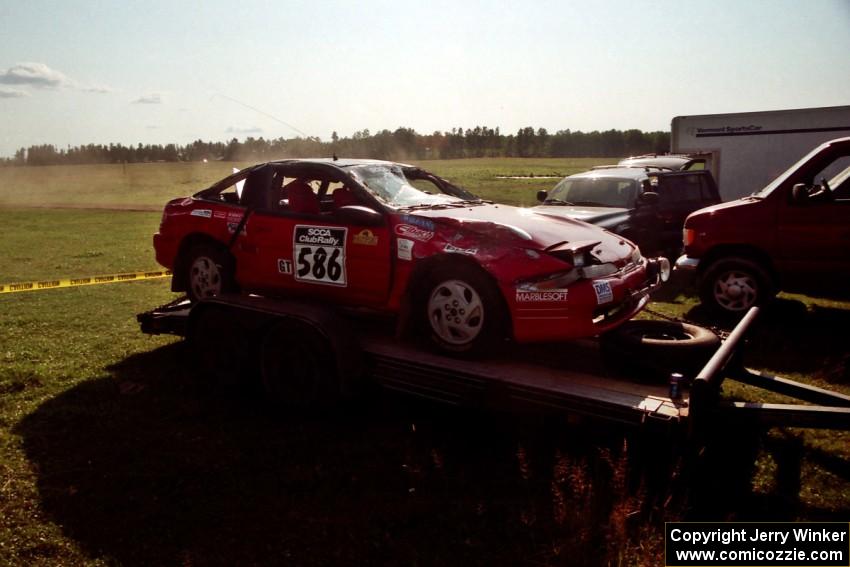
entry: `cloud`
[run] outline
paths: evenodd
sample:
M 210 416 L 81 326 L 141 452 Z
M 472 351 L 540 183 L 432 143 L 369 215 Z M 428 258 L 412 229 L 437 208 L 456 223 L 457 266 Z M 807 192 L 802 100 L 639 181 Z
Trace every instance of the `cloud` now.
M 109 93 L 114 92 L 112 88 L 104 85 L 83 85 L 43 63 L 33 62 L 22 62 L 0 72 L 0 84 L 20 86 L 39 89 L 52 89 L 67 88 L 92 93 Z M 28 92 L 15 89 L 11 90 L 5 89 L 0 97 L 4 98 L 29 96 Z
M 226 129 L 226 134 L 241 134 L 245 135 L 252 134 L 259 134 L 263 133 L 263 129 L 255 126 L 253 127 L 244 128 L 232 127 L 232 126 Z
M 133 104 L 163 104 L 163 96 L 159 93 L 149 93 L 151 94 L 144 95 L 136 99 L 131 102 Z
M 98 93 L 103 94 L 115 92 L 112 88 L 107 86 L 101 85 L 93 85 L 86 87 L 82 87 L 81 90 L 91 93 Z
M 30 95 L 27 92 L 17 89 L 0 88 L 0 99 L 13 98 L 18 98 L 27 97 Z
M 43 63 L 26 62 L 20 63 L 0 73 L 0 84 L 15 85 L 22 85 L 40 88 L 56 88 L 62 86 L 69 86 L 73 84 L 71 80 L 61 72 L 52 69 Z

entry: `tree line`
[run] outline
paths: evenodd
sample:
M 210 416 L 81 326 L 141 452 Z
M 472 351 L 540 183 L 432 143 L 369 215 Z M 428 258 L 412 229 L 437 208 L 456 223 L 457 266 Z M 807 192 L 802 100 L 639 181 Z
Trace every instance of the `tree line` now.
M 37 145 L 19 149 L 13 157 L 0 160 L 1 165 L 60 165 L 197 161 L 267 161 L 275 159 L 332 156 L 383 159 L 395 161 L 487 157 L 612 157 L 667 152 L 670 146 L 670 132 L 644 132 L 634 129 L 585 132 L 566 130 L 550 133 L 544 128 L 525 127 L 512 134 L 502 134 L 499 129 L 477 126 L 473 128 L 454 128 L 449 132 L 436 131 L 431 134 L 420 134 L 410 128 L 399 127 L 395 131 L 383 130 L 373 134 L 368 129 L 356 132 L 349 137 L 340 137 L 335 131 L 327 142 L 315 137 L 280 138 L 270 139 L 249 137 L 242 141 L 234 138 L 227 142 L 208 142 L 197 140 L 185 145 L 171 144 L 157 145 L 90 144 L 76 147 L 58 148 L 51 144 Z

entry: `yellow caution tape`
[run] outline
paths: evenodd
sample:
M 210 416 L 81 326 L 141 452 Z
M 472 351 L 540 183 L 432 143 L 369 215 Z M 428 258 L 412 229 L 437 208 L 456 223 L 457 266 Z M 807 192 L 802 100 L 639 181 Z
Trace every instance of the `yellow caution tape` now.
M 165 271 L 135 272 L 77 278 L 61 279 L 27 282 L 21 282 L 6 284 L 0 284 L 0 294 L 61 288 L 103 284 L 163 278 L 172 276 L 170 269 Z

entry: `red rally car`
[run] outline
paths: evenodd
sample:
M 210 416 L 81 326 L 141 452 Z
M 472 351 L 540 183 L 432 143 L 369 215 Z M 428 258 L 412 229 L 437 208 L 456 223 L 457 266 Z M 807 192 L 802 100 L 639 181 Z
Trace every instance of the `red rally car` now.
M 186 291 L 192 300 L 237 290 L 272 296 L 305 297 L 343 306 L 365 307 L 396 315 L 430 335 L 436 345 L 447 351 L 480 350 L 506 337 L 521 342 L 561 340 L 600 334 L 633 317 L 647 302 L 649 292 L 670 274 L 666 259 L 645 259 L 634 244 L 601 228 L 574 220 L 489 202 L 415 166 L 373 160 L 313 159 L 269 162 L 241 170 L 193 196 L 173 200 L 166 205 L 159 231 L 153 238 L 157 261 L 174 272 L 172 290 Z

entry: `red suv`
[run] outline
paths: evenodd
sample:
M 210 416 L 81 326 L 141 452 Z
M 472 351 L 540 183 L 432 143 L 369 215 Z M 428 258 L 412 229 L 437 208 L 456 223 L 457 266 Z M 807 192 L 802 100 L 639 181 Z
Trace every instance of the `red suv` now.
M 685 254 L 676 263 L 677 269 L 694 273 L 702 302 L 722 312 L 742 312 L 771 297 L 780 290 L 801 292 L 814 295 L 850 295 L 850 137 L 832 140 L 818 147 L 760 191 L 742 199 L 698 210 L 687 218 L 684 229 Z

